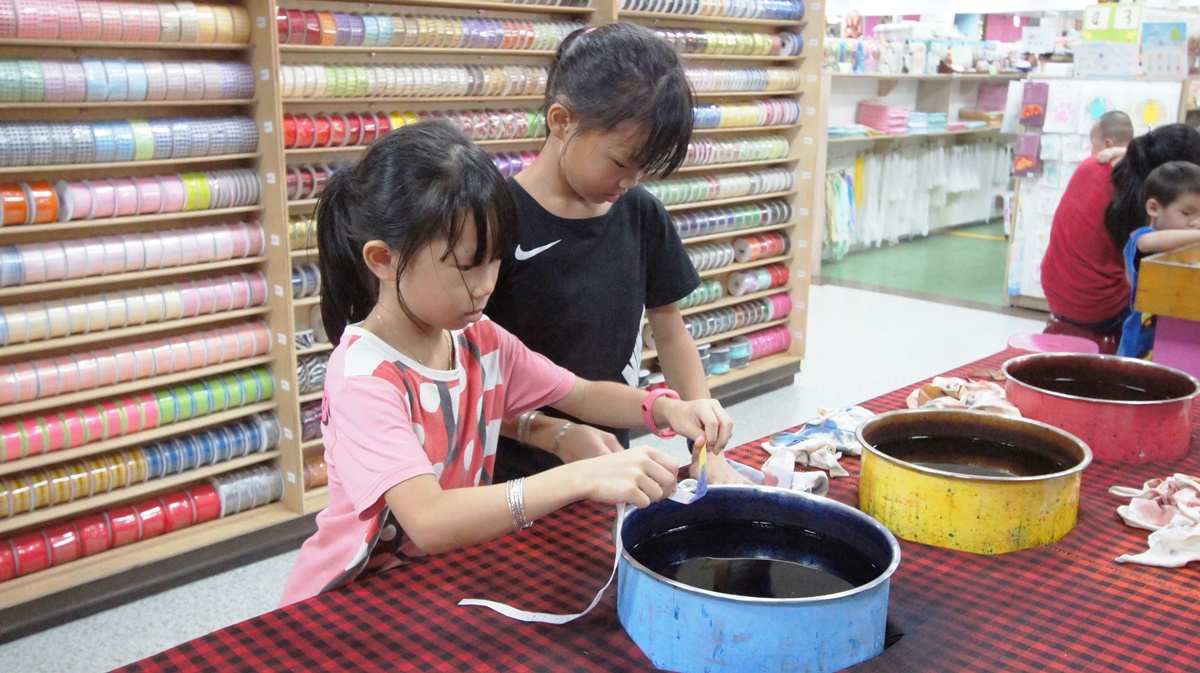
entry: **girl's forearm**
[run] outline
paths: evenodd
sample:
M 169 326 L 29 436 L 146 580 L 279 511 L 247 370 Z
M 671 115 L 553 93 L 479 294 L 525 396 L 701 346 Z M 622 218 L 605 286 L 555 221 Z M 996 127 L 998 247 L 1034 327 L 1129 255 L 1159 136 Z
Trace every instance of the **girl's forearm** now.
M 442 553 L 492 540 L 515 530 L 514 521 L 508 502 L 505 483 L 469 488 L 443 489 L 433 475 L 423 475 L 399 484 L 388 491 L 384 497 L 403 529 L 418 547 L 428 554 Z M 585 497 L 587 492 L 578 467 L 563 466 L 524 479 L 522 487 L 525 517 L 532 521 Z

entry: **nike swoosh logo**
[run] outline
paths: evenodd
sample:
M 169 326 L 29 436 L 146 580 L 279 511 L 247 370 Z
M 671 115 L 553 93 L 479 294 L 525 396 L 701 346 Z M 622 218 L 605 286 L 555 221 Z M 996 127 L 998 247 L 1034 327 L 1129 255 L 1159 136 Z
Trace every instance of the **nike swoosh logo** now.
M 518 261 L 525 261 L 549 249 L 561 241 L 560 239 L 544 245 L 530 250 L 524 250 L 518 245 L 515 251 L 515 256 Z

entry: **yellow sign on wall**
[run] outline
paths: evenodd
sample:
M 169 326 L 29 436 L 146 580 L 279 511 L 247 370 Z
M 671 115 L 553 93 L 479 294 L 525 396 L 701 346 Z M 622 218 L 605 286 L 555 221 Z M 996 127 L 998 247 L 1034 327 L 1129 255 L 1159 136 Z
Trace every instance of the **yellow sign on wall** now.
M 1126 4 L 1108 4 L 1091 6 L 1085 10 L 1082 34 L 1083 41 L 1135 44 L 1139 42 L 1139 35 L 1142 22 L 1142 6 L 1138 4 Z

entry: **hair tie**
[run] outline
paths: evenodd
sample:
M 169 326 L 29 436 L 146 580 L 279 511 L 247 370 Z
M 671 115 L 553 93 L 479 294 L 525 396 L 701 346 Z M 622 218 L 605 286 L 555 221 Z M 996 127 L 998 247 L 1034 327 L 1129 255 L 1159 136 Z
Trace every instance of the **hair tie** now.
M 592 32 L 597 29 L 593 26 L 594 27 L 589 27 L 585 29 L 584 34 L 587 34 Z

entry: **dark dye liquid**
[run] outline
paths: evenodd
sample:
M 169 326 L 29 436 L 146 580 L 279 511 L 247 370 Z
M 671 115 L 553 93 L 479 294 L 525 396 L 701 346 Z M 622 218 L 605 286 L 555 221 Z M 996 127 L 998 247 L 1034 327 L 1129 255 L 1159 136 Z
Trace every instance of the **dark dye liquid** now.
M 878 577 L 881 571 L 865 554 L 843 542 L 805 530 L 760 523 L 740 523 L 691 526 L 673 530 L 646 540 L 629 549 L 630 554 L 653 572 L 692 587 L 726 594 L 762 598 L 805 598 L 839 593 L 868 583 Z
M 879 451 L 903 461 L 933 469 L 967 475 L 994 477 L 1022 477 L 1052 474 L 1069 468 L 1067 464 L 1051 456 L 1005 443 L 976 438 L 964 438 L 920 436 L 886 441 L 875 445 Z
M 1174 396 L 1167 392 L 1152 390 L 1125 382 L 1058 376 L 1021 378 L 1021 380 L 1035 387 L 1063 394 L 1092 399 L 1114 401 L 1162 401 L 1172 399 Z

